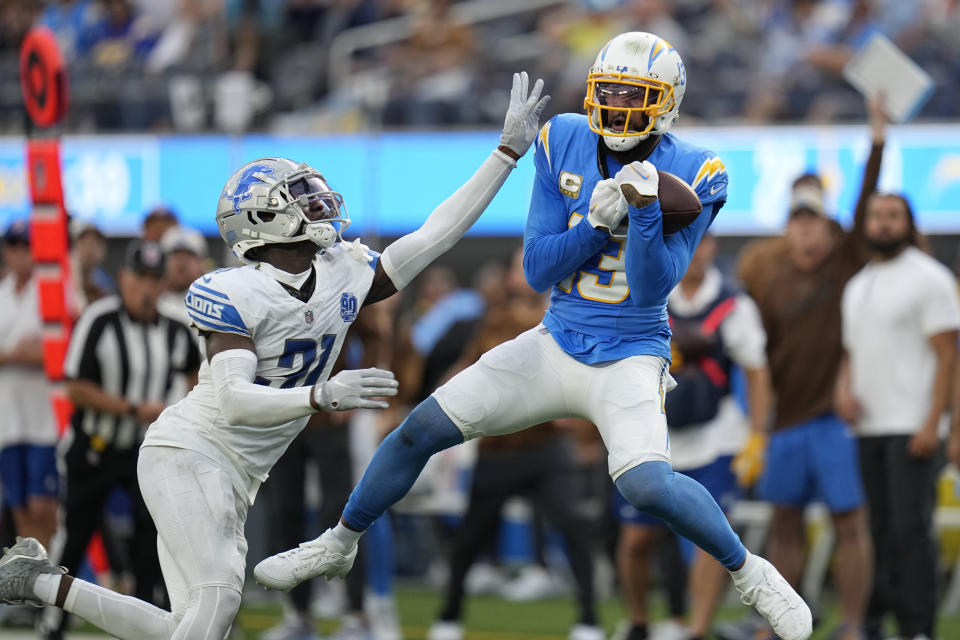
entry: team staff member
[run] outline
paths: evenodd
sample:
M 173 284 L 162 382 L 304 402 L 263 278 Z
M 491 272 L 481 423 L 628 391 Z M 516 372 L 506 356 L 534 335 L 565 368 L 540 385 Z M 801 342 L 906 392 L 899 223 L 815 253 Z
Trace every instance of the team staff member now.
M 846 233 L 825 211 L 822 191 L 817 176 L 801 176 L 795 186 L 784 238 L 768 239 L 744 253 L 739 274 L 750 296 L 757 302 L 768 338 L 767 353 L 775 398 L 773 429 L 767 449 L 766 469 L 759 481 L 758 495 L 775 505 L 768 546 L 771 561 L 792 585 L 799 586 L 805 555 L 803 515 L 805 506 L 816 499 L 824 501 L 831 513 L 836 536 L 837 570 L 834 574 L 844 623 L 837 640 L 859 640 L 871 580 L 872 554 L 855 440 L 847 427 L 833 412 L 834 383 L 842 356 L 840 302 L 845 283 L 867 262 L 868 254 L 863 231 L 867 198 L 875 191 L 883 152 L 885 117 L 877 101 L 870 102 L 872 148 L 865 169 L 852 230 Z
M 29 227 L 25 220 L 13 222 L 4 235 L 3 262 L 7 272 L 0 282 L 0 404 L 4 414 L 0 422 L 0 478 L 4 491 L 4 502 L 11 508 L 16 535 L 35 537 L 47 544 L 56 529 L 58 481 L 55 451 L 57 431 L 50 401 L 50 391 L 43 370 L 42 331 L 36 282 L 33 276 L 33 261 L 30 248 Z
M 101 521 L 105 500 L 115 487 L 126 489 L 134 503 L 133 569 L 136 597 L 156 603 L 154 588 L 160 577 L 156 546 L 156 530 L 141 497 L 136 474 L 137 454 L 145 428 L 162 413 L 166 396 L 176 374 L 185 373 L 194 385 L 201 358 L 187 326 L 157 312 L 157 300 L 162 292 L 165 261 L 161 247 L 155 243 L 133 241 L 127 248 L 124 265 L 119 274 L 120 295 L 108 297 L 91 304 L 80 318 L 73 333 L 64 366 L 67 394 L 76 407 L 65 444 L 65 518 L 66 538 L 60 563 L 72 573 L 78 570 L 91 537 Z
M 882 638 L 883 616 L 893 612 L 902 638 L 934 638 L 937 550 L 931 535 L 939 462 L 940 425 L 949 404 L 960 318 L 956 279 L 945 266 L 919 249 L 913 213 L 908 201 L 901 195 L 877 193 L 869 198 L 864 229 L 874 257 L 847 285 L 843 298 L 843 339 L 846 355 L 837 384 L 837 408 L 859 435 L 860 466 L 868 500 L 876 570 L 867 618 L 868 639 Z

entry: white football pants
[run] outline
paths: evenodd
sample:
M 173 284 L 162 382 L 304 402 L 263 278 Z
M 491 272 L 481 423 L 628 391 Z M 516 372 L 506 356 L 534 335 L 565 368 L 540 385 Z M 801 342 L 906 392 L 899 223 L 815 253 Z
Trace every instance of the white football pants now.
M 478 362 L 463 371 L 432 394 L 443 410 L 462 431 L 466 440 L 482 436 L 512 433 L 546 421 L 567 417 L 581 417 L 596 424 L 608 452 L 608 470 L 614 480 L 631 468 L 650 460 L 670 461 L 666 419 L 663 406 L 665 393 L 675 386 L 665 358 L 645 355 L 627 357 L 622 360 L 593 365 L 583 364 L 565 353 L 556 343 L 545 326 L 541 325 L 485 353 Z

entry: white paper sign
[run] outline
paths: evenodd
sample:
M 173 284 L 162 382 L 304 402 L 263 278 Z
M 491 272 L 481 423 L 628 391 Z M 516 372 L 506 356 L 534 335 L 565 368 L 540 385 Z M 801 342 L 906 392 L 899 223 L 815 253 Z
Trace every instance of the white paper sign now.
M 933 92 L 934 83 L 931 77 L 908 57 L 892 42 L 883 34 L 876 34 L 862 47 L 858 50 L 845 67 L 843 72 L 845 79 L 865 96 L 870 97 L 879 91 L 884 93 L 884 109 L 891 120 L 897 123 L 906 122 L 916 115 Z

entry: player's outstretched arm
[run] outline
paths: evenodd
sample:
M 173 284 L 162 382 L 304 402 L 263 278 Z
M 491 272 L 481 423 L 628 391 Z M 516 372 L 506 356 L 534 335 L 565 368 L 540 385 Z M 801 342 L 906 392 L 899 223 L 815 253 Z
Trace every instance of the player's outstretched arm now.
M 383 251 L 366 304 L 385 298 L 408 285 L 422 270 L 456 243 L 479 217 L 495 196 L 520 157 L 526 152 L 538 133 L 540 117 L 550 96 L 541 96 L 543 81 L 538 79 L 530 90 L 526 71 L 514 75 L 510 101 L 499 146 L 468 181 L 435 209 L 419 229 L 395 241 Z
M 359 408 L 387 408 L 387 402 L 371 398 L 397 395 L 398 384 L 392 372 L 374 368 L 343 371 L 326 381 L 318 382 L 311 386 L 279 389 L 254 383 L 257 361 L 253 340 L 247 336 L 210 331 L 206 337 L 206 346 L 219 409 L 229 424 L 253 426 L 270 426 L 285 423 L 323 410 L 338 411 Z

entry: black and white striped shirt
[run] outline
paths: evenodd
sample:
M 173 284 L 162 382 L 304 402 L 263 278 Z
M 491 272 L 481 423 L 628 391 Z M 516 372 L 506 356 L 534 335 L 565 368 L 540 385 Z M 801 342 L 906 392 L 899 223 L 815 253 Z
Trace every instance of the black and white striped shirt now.
M 105 392 L 123 397 L 134 406 L 149 402 L 164 403 L 176 374 L 195 372 L 200 364 L 200 355 L 188 327 L 176 320 L 160 314 L 153 323 L 136 321 L 125 310 L 119 297 L 111 296 L 95 302 L 86 309 L 74 328 L 64 365 L 66 379 L 89 381 L 101 387 Z M 139 445 L 144 425 L 139 425 L 132 416 L 123 416 L 77 407 L 72 418 L 74 445 L 84 443 L 94 451 L 115 450 L 129 450 Z

